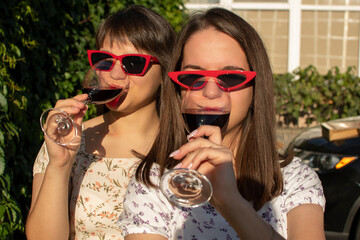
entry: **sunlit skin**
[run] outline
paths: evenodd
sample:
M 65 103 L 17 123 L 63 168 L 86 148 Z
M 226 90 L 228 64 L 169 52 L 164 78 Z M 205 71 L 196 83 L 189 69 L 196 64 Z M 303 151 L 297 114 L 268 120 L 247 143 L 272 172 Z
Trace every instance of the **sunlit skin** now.
M 184 57 L 181 66 L 181 70 L 185 71 L 196 70 L 237 70 L 250 71 L 244 51 L 234 39 L 223 33 L 212 29 L 207 29 L 198 32 L 192 35 L 184 46 Z M 253 87 L 251 86 L 246 88 L 231 92 L 230 95 L 232 104 L 229 122 L 225 131 L 226 135 L 224 141 L 226 142 L 234 131 L 245 117 L 248 110 L 251 104 L 253 95 Z
M 121 69 L 120 65 L 120 61 L 116 61 L 114 68 L 109 72 L 110 77 L 115 80 L 129 82 L 129 90 L 125 100 L 120 105 L 115 107 L 107 105 L 109 107 L 113 110 L 124 113 L 131 113 L 147 105 L 152 103 L 154 101 L 154 97 L 158 88 L 161 83 L 161 68 L 159 64 L 153 64 L 144 76 L 136 76 L 128 75 Z M 110 52 L 116 55 L 132 54 L 137 53 L 151 55 L 144 51 L 139 51 L 129 42 L 125 45 L 114 44 L 110 44 L 109 38 L 106 36 L 103 47 L 99 50 Z
M 227 169 L 228 174 L 220 175 L 214 170 L 219 168 L 218 164 L 213 164 L 205 160 L 204 156 L 210 152 L 201 146 L 207 145 L 209 141 L 198 138 L 190 144 L 186 144 L 180 148 L 180 153 L 174 156 L 175 159 L 182 159 L 183 167 L 191 165 L 191 168 L 196 169 L 209 177 L 214 187 L 214 196 L 212 201 L 216 200 L 216 196 L 224 196 L 227 192 L 223 192 L 224 188 L 217 188 L 216 185 L 221 185 L 227 178 L 229 182 L 228 187 L 233 189 L 232 191 L 237 192 L 235 177 L 233 169 L 233 158 L 232 153 L 229 149 L 232 136 L 234 134 L 245 117 L 251 104 L 253 95 L 253 86 L 230 92 L 231 104 L 231 111 L 229 121 L 222 137 L 218 127 L 206 126 L 198 129 L 202 134 L 211 135 L 209 139 L 218 144 L 226 156 L 222 161 L 226 161 L 226 164 L 222 164 L 221 168 Z M 189 38 L 184 47 L 184 51 L 181 67 L 181 71 L 200 70 L 235 70 L 250 71 L 249 66 L 244 52 L 238 43 L 234 39 L 227 35 L 212 28 L 209 28 L 195 33 Z M 216 84 L 208 84 L 209 91 L 215 92 Z M 200 133 L 196 133 L 195 129 L 195 137 L 198 137 Z M 186 92 L 182 90 L 182 95 Z M 211 133 L 215 130 L 215 134 Z M 188 153 L 185 158 L 185 153 Z
M 111 110 L 103 116 L 89 120 L 85 123 L 85 127 L 88 128 L 87 132 L 96 137 L 86 139 L 87 152 L 104 154 L 108 157 L 112 157 L 117 156 L 119 149 L 123 149 L 122 153 L 127 153 L 127 157 L 134 157 L 131 153 L 131 148 L 140 152 L 145 153 L 148 149 L 149 144 L 145 144 L 136 140 L 133 136 L 136 132 L 144 131 L 147 135 L 151 135 L 155 136 L 155 130 L 159 120 L 156 114 L 156 94 L 161 82 L 162 77 L 161 72 L 161 68 L 159 64 L 152 64 L 144 76 L 139 76 L 127 75 L 120 66 L 120 61 L 116 61 L 115 65 L 112 70 L 108 73 L 110 78 L 114 81 L 123 81 L 124 85 L 129 84 L 128 94 L 119 100 L 117 99 L 105 105 Z M 109 52 L 116 55 L 132 54 L 137 53 L 151 55 L 145 51 L 140 51 L 133 46 L 129 41 L 127 44 L 111 44 L 108 37 L 106 37 L 103 46 L 100 50 Z M 133 134 L 129 134 L 126 142 L 118 139 L 118 135 L 124 132 L 111 131 L 118 126 L 122 129 L 120 125 L 125 126 L 130 130 L 134 131 Z M 139 121 L 144 124 L 134 125 L 134 123 Z M 109 124 L 100 124 L 105 120 Z M 106 149 L 102 148 L 103 145 L 108 146 Z M 144 126 L 143 130 L 140 126 Z M 154 125 L 149 126 L 150 123 Z M 91 126 L 97 126 L 94 128 Z

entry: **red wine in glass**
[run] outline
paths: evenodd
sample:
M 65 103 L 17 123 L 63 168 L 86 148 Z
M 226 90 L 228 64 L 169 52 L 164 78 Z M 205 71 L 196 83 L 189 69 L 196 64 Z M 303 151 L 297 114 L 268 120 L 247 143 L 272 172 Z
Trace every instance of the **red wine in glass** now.
M 197 86 L 205 86 L 202 88 L 190 88 L 183 97 L 181 109 L 183 117 L 189 133 L 196 129 L 202 125 L 212 125 L 217 126 L 223 129 L 226 125 L 229 119 L 231 104 L 230 93 L 222 89 L 217 85 L 227 86 L 218 79 L 214 80 L 205 79 L 201 79 L 196 82 Z M 170 202 L 176 205 L 186 207 L 197 207 L 209 201 L 212 195 L 212 185 L 206 176 L 192 169 L 180 168 L 176 169 L 172 169 L 164 173 L 160 181 L 160 189 Z M 218 84 L 214 82 L 218 80 Z
M 99 89 L 95 88 L 83 88 L 82 91 L 82 93 L 86 93 L 89 95 L 87 100 L 89 103 L 96 104 L 104 104 L 109 102 L 113 100 L 119 96 L 123 90 L 122 88 Z
M 206 125 L 210 125 L 217 126 L 221 128 L 225 126 L 228 121 L 230 114 L 231 113 L 224 113 L 220 111 L 213 112 L 209 111 L 204 111 L 197 109 L 193 109 L 195 110 L 188 110 L 184 113 L 182 113 L 182 115 L 189 130 L 189 132 L 191 132 L 198 128 L 199 126 Z
M 92 103 L 93 104 L 104 104 L 110 102 L 116 98 L 124 95 L 128 89 L 128 83 L 123 80 L 116 80 L 112 79 L 109 72 L 97 70 L 95 68 L 90 68 L 86 74 L 82 82 L 83 86 L 82 92 L 88 94 L 88 98 L 83 102 L 86 104 Z M 78 130 L 71 116 L 61 109 L 55 108 L 50 108 L 43 112 L 40 118 L 40 125 L 45 135 L 54 142 L 60 145 L 67 145 L 72 144 L 78 135 Z M 96 64 L 102 64 L 108 61 L 106 59 Z

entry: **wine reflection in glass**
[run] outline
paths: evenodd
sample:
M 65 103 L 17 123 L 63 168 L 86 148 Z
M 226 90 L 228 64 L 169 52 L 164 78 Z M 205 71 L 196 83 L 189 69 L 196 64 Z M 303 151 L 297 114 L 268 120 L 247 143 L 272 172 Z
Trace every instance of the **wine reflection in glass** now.
M 230 94 L 225 83 L 218 79 L 204 77 L 197 80 L 187 91 L 183 97 L 181 108 L 182 114 L 189 133 L 193 131 L 202 125 L 213 125 L 224 129 L 229 119 L 231 104 Z M 178 206 L 189 207 L 197 207 L 209 201 L 212 195 L 212 187 L 210 182 L 206 176 L 194 170 L 185 168 L 177 168 L 165 172 L 160 181 L 160 189 L 170 202 Z
M 86 104 L 106 104 L 117 98 L 126 96 L 128 89 L 128 82 L 123 80 L 115 80 L 110 77 L 110 72 L 101 70 L 102 68 L 107 69 L 112 60 L 105 59 L 99 62 L 88 70 L 82 82 L 82 93 L 88 93 L 88 98 L 83 102 Z M 51 108 L 44 111 L 40 117 L 40 124 L 43 132 L 51 141 L 64 146 L 72 144 L 78 136 L 79 132 L 71 115 L 68 114 L 63 110 L 59 108 Z

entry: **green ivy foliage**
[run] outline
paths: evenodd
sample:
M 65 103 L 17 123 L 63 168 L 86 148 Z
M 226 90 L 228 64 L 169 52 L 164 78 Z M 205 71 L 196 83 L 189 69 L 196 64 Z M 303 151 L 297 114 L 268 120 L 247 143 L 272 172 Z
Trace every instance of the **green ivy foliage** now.
M 131 5 L 136 4 L 144 5 L 156 11 L 167 19 L 173 25 L 174 29 L 179 30 L 179 25 L 185 16 L 183 0 L 175 0 L 63 0 L 59 1 L 51 0 L 1 0 L 0 5 L 0 138 L 0 239 L 25 239 L 24 224 L 30 206 L 32 178 L 32 165 L 43 140 L 43 136 L 39 123 L 39 117 L 43 110 L 53 106 L 58 99 L 72 97 L 80 92 L 81 81 L 88 67 L 86 50 L 95 48 L 94 34 L 102 19 L 112 13 Z M 88 118 L 96 114 L 93 107 L 87 117 Z
M 345 72 L 341 73 L 338 67 L 334 67 L 328 71 L 326 75 L 321 75 L 317 70 L 315 66 L 311 65 L 303 69 L 298 69 L 291 73 L 275 75 L 276 110 L 282 121 L 286 125 L 294 124 L 298 125 L 299 118 L 304 118 L 308 126 L 314 122 L 320 123 L 326 121 L 340 118 L 360 115 L 360 79 L 356 74 L 355 67 L 349 67 Z

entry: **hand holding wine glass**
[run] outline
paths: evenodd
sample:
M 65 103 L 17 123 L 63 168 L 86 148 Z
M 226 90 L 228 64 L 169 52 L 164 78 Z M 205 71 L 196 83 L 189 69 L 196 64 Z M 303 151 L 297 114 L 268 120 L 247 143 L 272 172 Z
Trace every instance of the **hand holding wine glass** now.
M 213 78 L 204 78 L 197 79 L 195 82 L 187 91 L 183 98 L 181 109 L 183 117 L 188 128 L 189 133 L 196 129 L 202 125 L 212 125 L 220 127 L 222 129 L 227 123 L 229 118 L 231 106 L 230 94 L 227 90 L 227 86 L 221 80 Z M 210 181 L 202 174 L 194 170 L 186 168 L 179 168 L 167 171 L 163 176 L 160 183 L 160 189 L 168 199 L 176 205 L 188 207 L 195 207 L 203 204 L 207 201 L 209 201 L 212 195 L 212 187 Z
M 101 69 L 107 69 L 109 64 L 113 63 L 112 59 L 107 59 L 100 61 L 89 69 L 84 78 L 82 83 L 83 87 L 82 92 L 88 94 L 87 100 L 82 101 L 86 104 L 92 103 L 93 104 L 104 104 L 110 102 L 115 99 L 126 95 L 128 88 L 128 82 L 111 79 L 109 75 L 109 71 L 104 71 Z M 74 121 L 72 115 L 67 113 L 68 108 L 64 107 L 45 109 L 40 118 L 41 127 L 45 135 L 52 141 L 62 146 L 71 145 L 79 135 L 79 130 Z

